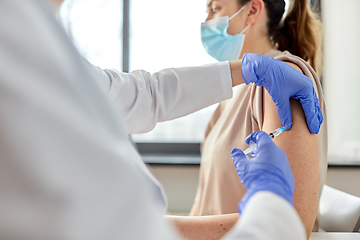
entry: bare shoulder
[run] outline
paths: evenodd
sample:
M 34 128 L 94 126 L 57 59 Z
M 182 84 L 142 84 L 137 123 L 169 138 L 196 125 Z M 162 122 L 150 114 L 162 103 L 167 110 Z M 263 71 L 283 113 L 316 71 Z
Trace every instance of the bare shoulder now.
M 302 71 L 299 66 L 291 62 L 284 62 L 286 63 L 295 69 L 301 72 L 302 72 Z
M 291 111 L 293 123 L 291 129 L 282 133 L 281 135 L 274 139 L 274 141 L 287 155 L 295 180 L 296 188 L 295 186 L 294 203 L 296 208 L 305 225 L 307 232 L 311 231 L 316 217 L 318 201 L 319 167 L 318 140 L 318 136 L 309 132 L 303 110 L 299 100 L 290 99 Z M 264 118 L 263 127 L 263 131 L 270 132 L 282 126 L 282 124 L 278 115 L 275 104 L 270 96 L 264 88 L 263 95 L 263 114 Z M 292 63 L 288 63 L 289 65 L 302 72 L 298 66 Z

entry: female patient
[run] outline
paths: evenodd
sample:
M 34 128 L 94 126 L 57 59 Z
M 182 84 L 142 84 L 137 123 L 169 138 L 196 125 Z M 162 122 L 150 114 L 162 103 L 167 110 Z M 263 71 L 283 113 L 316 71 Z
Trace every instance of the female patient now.
M 298 100 L 291 99 L 291 103 L 293 122 L 291 129 L 284 132 L 273 141 L 286 152 L 294 175 L 296 184 L 294 198 L 294 204 L 306 228 L 309 235 L 313 228 L 317 214 L 319 195 L 325 182 L 326 168 L 327 138 L 326 115 L 323 95 L 318 76 L 321 69 L 321 32 L 320 22 L 315 18 L 308 5 L 308 0 L 294 0 L 285 17 L 284 11 L 285 5 L 284 0 L 213 0 L 208 2 L 208 20 L 202 25 L 202 41 L 207 52 L 219 61 L 243 57 L 245 52 L 267 55 L 286 62 L 293 67 L 312 79 L 319 99 L 324 118 L 324 122 L 318 135 L 312 134 L 308 130 L 301 104 Z M 276 110 L 276 106 L 265 89 L 252 84 L 247 85 L 243 84 L 235 88 L 233 98 L 219 104 L 208 125 L 202 147 L 202 157 L 198 190 L 191 214 L 197 216 L 233 213 L 237 213 L 237 205 L 246 191 L 239 181 L 230 152 L 235 147 L 244 150 L 249 146 L 245 143 L 245 138 L 254 131 L 262 130 L 269 133 L 282 126 Z M 227 32 L 230 36 L 226 38 L 216 38 L 211 28 L 217 28 L 221 33 L 221 24 L 227 23 L 225 15 L 229 17 Z

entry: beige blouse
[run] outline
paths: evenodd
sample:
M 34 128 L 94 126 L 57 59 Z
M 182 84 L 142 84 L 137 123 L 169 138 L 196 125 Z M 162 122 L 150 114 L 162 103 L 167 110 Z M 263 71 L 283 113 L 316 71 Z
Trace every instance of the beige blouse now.
M 210 215 L 219 214 L 236 213 L 238 204 L 242 197 L 242 193 L 239 189 L 243 188 L 236 172 L 232 158 L 230 153 L 234 147 L 245 150 L 248 146 L 245 142 L 245 138 L 254 131 L 262 130 L 263 124 L 263 87 L 259 87 L 253 84 L 246 85 L 242 84 L 234 89 L 234 94 L 233 98 L 220 103 L 218 107 L 215 111 L 207 127 L 201 150 L 202 158 L 201 162 L 199 184 L 195 200 L 198 205 L 198 215 Z M 283 61 L 291 62 L 300 67 L 305 75 L 313 80 L 315 90 L 319 99 L 324 118 L 318 137 L 319 141 L 319 169 L 320 173 L 319 186 L 320 194 L 325 181 L 327 166 L 327 129 L 325 104 L 322 90 L 319 79 L 309 64 L 302 59 L 293 55 L 288 52 L 281 52 L 276 50 L 272 50 L 265 55 L 267 55 Z

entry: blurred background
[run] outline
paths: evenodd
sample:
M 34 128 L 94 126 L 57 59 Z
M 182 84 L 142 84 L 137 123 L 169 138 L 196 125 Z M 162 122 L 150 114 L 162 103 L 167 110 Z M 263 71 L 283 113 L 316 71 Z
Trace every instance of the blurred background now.
M 194 66 L 217 62 L 205 52 L 200 40 L 200 25 L 206 18 L 206 0 L 182 0 L 180 5 L 178 1 L 161 0 L 67 0 L 62 6 L 59 15 L 65 29 L 82 55 L 96 66 L 128 72 L 138 69 L 143 69 L 153 73 L 164 68 Z M 360 43 L 360 0 L 311 0 L 309 2 L 315 11 L 321 15 L 324 29 L 324 74 L 322 82 L 327 105 L 328 123 L 328 159 L 329 167 L 327 184 L 360 197 L 360 190 L 355 187 L 360 180 L 360 128 L 357 124 L 360 119 Z M 164 186 L 169 199 L 169 212 L 187 213 L 190 209 L 196 190 L 200 157 L 199 147 L 204 135 L 205 128 L 217 104 L 174 121 L 160 123 L 149 133 L 130 136 L 143 156 L 144 160 L 154 174 Z

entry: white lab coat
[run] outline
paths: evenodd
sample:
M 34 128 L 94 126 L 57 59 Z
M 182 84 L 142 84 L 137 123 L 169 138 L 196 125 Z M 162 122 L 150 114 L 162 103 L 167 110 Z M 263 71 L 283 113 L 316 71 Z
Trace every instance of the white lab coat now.
M 86 61 L 89 70 L 104 91 L 115 105 L 116 111 L 120 114 L 124 124 L 128 133 L 140 133 L 147 132 L 153 129 L 157 122 L 162 121 L 171 120 L 194 112 L 210 105 L 232 97 L 232 87 L 231 76 L 228 62 L 224 62 L 205 66 L 180 68 L 174 69 L 165 69 L 152 75 L 146 71 L 140 70 L 134 71 L 129 74 L 120 72 L 115 70 L 103 70 L 92 65 Z
M 165 70 L 152 76 L 142 71 L 131 74 L 122 74 L 115 71 L 102 71 L 84 63 L 55 19 L 47 4 L 39 0 L 1 0 L 0 5 L 0 185 L 0 239 L 35 240 L 49 239 L 84 240 L 140 239 L 159 240 L 180 239 L 173 227 L 162 218 L 166 208 L 166 200 L 163 189 L 156 179 L 152 176 L 127 138 L 127 133 L 150 130 L 156 121 L 174 118 L 221 100 L 232 94 L 230 80 L 218 81 L 223 76 L 229 76 L 229 71 L 216 64 L 199 69 Z M 285 200 L 271 193 L 263 192 L 256 194 L 250 201 L 241 219 L 225 239 L 305 239 L 305 232 L 297 213 Z M 194 80 L 188 81 L 187 70 L 201 78 L 201 71 L 210 72 L 206 94 Z M 110 95 L 118 106 L 111 105 L 104 92 Z

